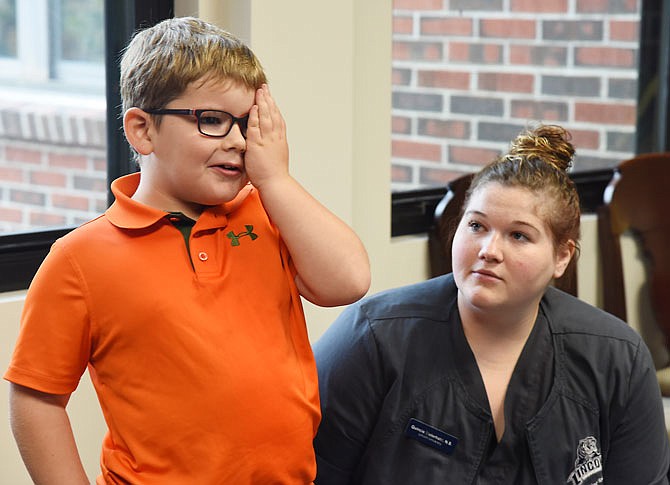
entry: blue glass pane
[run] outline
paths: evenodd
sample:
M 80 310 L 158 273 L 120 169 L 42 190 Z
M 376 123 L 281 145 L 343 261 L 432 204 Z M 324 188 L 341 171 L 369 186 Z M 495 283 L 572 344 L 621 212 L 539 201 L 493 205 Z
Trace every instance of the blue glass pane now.
M 17 57 L 16 17 L 16 0 L 0 0 L 0 57 Z
M 103 0 L 61 0 L 61 59 L 71 61 L 96 62 L 102 63 L 104 58 Z

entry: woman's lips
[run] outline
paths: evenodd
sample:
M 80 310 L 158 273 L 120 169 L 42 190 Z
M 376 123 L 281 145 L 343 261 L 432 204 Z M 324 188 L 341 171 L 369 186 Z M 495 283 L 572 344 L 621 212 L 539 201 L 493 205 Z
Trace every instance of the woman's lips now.
M 481 269 L 473 271 L 474 274 L 486 279 L 490 279 L 501 280 L 502 278 L 494 272 L 489 270 Z

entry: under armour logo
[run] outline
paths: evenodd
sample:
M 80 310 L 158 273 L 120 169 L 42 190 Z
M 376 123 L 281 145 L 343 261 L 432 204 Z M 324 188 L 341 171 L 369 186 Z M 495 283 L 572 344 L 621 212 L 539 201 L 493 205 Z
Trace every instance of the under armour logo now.
M 245 236 L 249 236 L 252 241 L 258 238 L 257 234 L 253 233 L 253 225 L 245 225 L 246 231 L 236 234 L 232 230 L 225 235 L 231 240 L 231 246 L 240 246 L 240 238 Z

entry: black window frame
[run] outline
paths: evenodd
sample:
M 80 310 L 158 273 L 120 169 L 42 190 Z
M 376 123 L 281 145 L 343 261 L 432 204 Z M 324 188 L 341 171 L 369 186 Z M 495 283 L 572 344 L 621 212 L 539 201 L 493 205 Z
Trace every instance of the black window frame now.
M 645 0 L 642 4 L 638 88 L 638 112 L 636 124 L 636 153 L 670 151 L 670 3 L 663 0 Z M 107 139 L 108 181 L 137 170 L 122 131 L 118 79 L 120 54 L 134 32 L 139 28 L 145 27 L 174 15 L 174 2 L 170 0 L 104 0 L 105 18 L 107 125 Z M 38 231 L 0 235 L 0 292 L 26 289 L 54 241 L 74 228 L 70 227 Z M 392 221 L 390 237 L 426 233 L 432 226 L 434 209 L 446 192 L 446 188 L 433 188 L 395 193 L 391 194 Z M 594 212 L 602 200 L 602 192 L 613 174 L 610 169 L 571 174 L 579 190 L 584 212 Z M 112 202 L 111 191 L 107 201 Z

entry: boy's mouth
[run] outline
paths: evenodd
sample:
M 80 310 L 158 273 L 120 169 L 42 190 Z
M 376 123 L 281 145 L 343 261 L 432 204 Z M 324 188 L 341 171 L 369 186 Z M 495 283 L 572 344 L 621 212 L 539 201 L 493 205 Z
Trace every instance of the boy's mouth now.
M 212 165 L 211 168 L 213 168 L 217 170 L 229 173 L 240 173 L 242 168 L 236 165 L 225 164 L 221 164 L 219 165 Z

